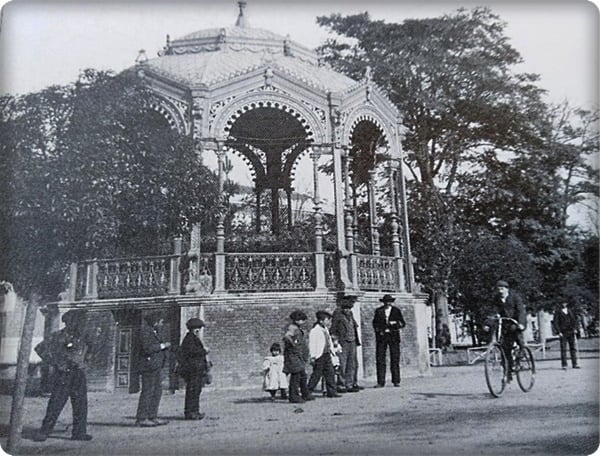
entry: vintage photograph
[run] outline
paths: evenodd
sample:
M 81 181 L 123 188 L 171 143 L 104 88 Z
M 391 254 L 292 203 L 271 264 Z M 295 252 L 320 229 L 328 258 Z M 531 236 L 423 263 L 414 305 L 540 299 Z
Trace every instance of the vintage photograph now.
M 589 1 L 377 1 L 171 0 L 105 1 L 15 0 L 0 4 L 0 447 L 9 455 L 458 455 L 591 455 L 600 445 L 599 345 L 599 8 Z

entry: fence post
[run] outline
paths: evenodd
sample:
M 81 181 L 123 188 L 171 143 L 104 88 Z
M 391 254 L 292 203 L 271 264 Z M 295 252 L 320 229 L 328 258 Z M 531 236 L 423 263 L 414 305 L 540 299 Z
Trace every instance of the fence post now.
M 182 239 L 179 235 L 173 239 L 173 254 L 175 257 L 171 258 L 170 263 L 170 267 L 169 294 L 179 294 L 181 289 L 181 273 L 179 269 L 180 268 L 182 249 Z

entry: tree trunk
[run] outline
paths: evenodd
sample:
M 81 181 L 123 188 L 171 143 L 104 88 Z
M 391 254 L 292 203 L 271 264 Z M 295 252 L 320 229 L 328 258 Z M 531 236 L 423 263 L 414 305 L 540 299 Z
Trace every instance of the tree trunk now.
M 25 318 L 20 343 L 17 361 L 15 381 L 10 417 L 9 432 L 6 449 L 8 454 L 14 454 L 19 448 L 21 441 L 21 436 L 23 425 L 23 407 L 26 389 L 28 375 L 29 359 L 32 347 L 32 343 L 39 298 L 38 296 L 32 296 L 27 302 Z

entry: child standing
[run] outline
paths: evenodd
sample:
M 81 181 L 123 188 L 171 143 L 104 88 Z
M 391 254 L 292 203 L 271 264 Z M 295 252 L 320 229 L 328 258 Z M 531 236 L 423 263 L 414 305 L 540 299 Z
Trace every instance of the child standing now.
M 307 381 L 306 366 L 309 356 L 305 333 L 301 328 L 307 318 L 306 313 L 296 310 L 289 315 L 292 322 L 288 327 L 285 335 L 283 339 L 284 345 L 284 372 L 290 374 L 289 383 L 289 401 L 293 403 L 302 403 L 314 399 L 307 387 Z
M 344 384 L 342 377 L 341 379 L 340 359 L 339 355 L 342 353 L 343 349 L 340 343 L 337 335 L 331 334 L 332 344 L 333 350 L 331 354 L 331 358 L 335 373 L 336 380 L 336 384 L 338 388 Z
M 271 355 L 265 357 L 262 368 L 264 374 L 263 389 L 271 394 L 271 400 L 274 400 L 277 390 L 280 390 L 281 394 L 281 399 L 287 399 L 287 393 L 288 383 L 286 375 L 283 371 L 284 359 L 283 355 L 281 353 L 281 347 L 279 343 L 273 343 L 270 349 Z

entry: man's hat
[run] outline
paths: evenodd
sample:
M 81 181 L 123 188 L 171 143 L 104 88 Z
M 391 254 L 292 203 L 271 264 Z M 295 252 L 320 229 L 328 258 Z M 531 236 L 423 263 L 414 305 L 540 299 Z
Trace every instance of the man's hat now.
M 505 281 L 504 280 L 500 280 L 496 283 L 496 287 L 500 287 L 509 288 L 509 284 Z
M 307 320 L 308 318 L 306 314 L 302 311 L 298 310 L 294 310 L 290 315 L 290 318 L 292 321 Z
M 144 320 L 150 325 L 152 326 L 157 323 L 162 319 L 164 318 L 164 313 L 161 311 L 154 311 L 149 313 L 144 316 Z
M 390 302 L 394 302 L 395 300 L 395 298 L 391 295 L 389 294 L 385 294 L 381 299 L 380 297 L 380 301 L 384 303 Z
M 351 295 L 344 295 L 340 297 L 340 304 L 342 308 L 352 308 L 356 299 L 356 297 Z
M 75 324 L 81 322 L 85 319 L 86 315 L 86 310 L 78 310 L 72 309 L 63 314 L 61 320 L 67 325 Z
M 332 317 L 332 316 L 329 312 L 322 310 L 320 310 L 316 312 L 316 317 L 318 321 L 321 321 L 327 318 L 331 319 Z
M 197 318 L 192 318 L 187 321 L 186 325 L 189 330 L 191 330 L 204 327 L 204 323 L 201 319 Z

